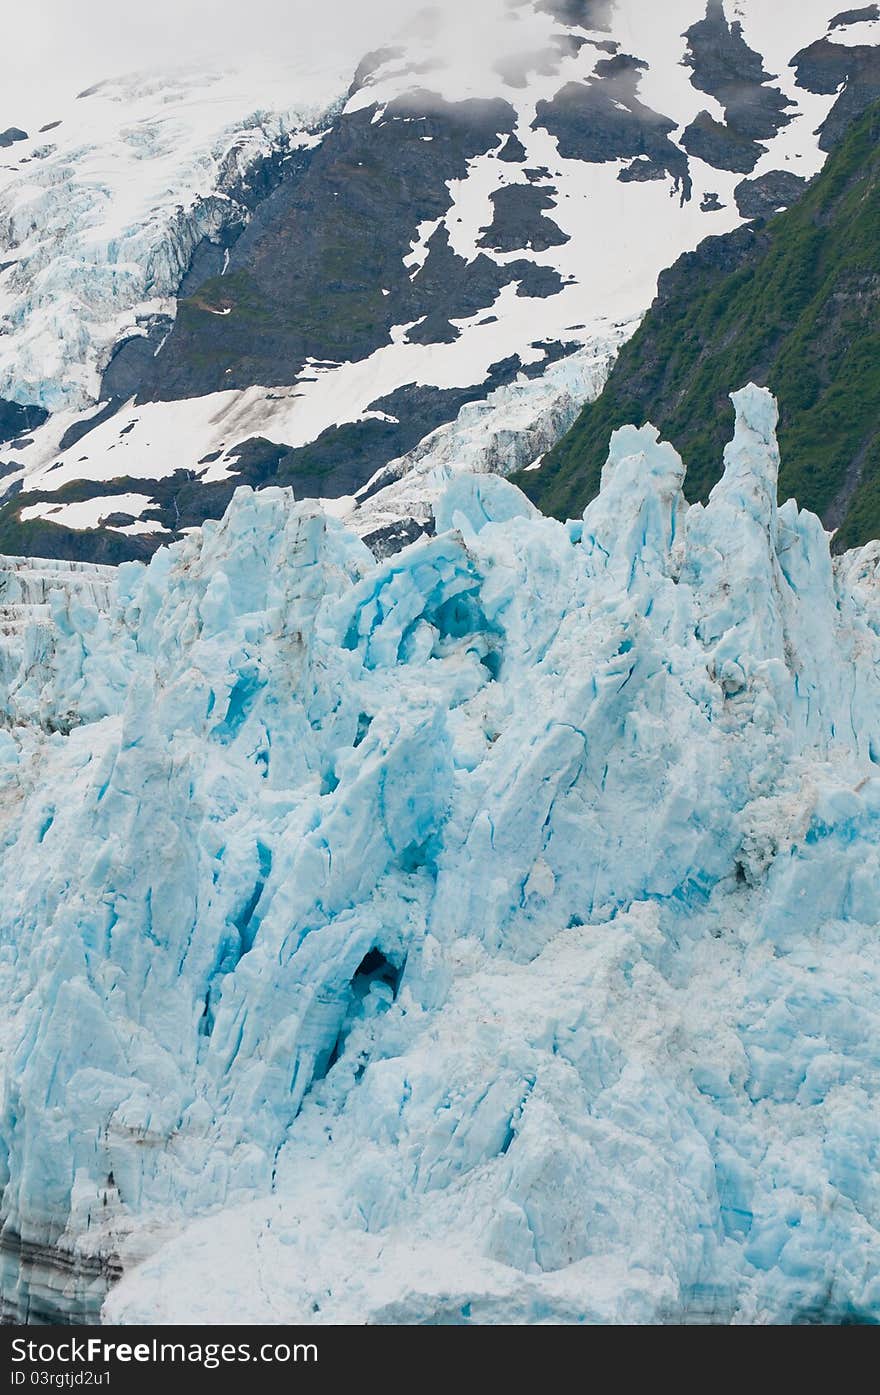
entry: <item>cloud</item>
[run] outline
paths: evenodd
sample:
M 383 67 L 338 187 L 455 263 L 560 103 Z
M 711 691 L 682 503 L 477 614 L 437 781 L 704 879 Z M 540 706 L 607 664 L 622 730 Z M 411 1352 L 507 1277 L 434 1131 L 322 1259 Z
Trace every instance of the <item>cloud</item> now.
M 5 73 L 0 88 L 0 127 L 50 119 L 53 104 L 100 80 L 133 70 L 208 62 L 236 63 L 265 57 L 275 62 L 289 54 L 292 62 L 331 46 L 354 64 L 363 52 L 389 40 L 413 14 L 412 0 L 329 0 L 321 6 L 313 0 L 149 0 L 142 4 L 121 4 L 116 0 L 29 0 L 26 4 L 6 6 L 2 25 L 3 49 L 15 71 Z
M 491 73 L 507 50 L 513 57 L 533 54 L 553 27 L 552 20 L 530 0 L 391 0 L 183 0 L 148 0 L 120 5 L 120 0 L 30 0 L 7 8 L 2 24 L 4 52 L 14 57 L 0 84 L 0 129 L 15 123 L 31 131 L 56 117 L 76 93 L 104 80 L 130 73 L 207 64 L 224 67 L 255 66 L 254 100 L 259 103 L 259 63 L 290 64 L 292 74 L 304 64 L 325 69 L 329 56 L 334 71 L 352 73 L 363 54 L 404 37 L 427 43 L 434 58 L 458 72 Z

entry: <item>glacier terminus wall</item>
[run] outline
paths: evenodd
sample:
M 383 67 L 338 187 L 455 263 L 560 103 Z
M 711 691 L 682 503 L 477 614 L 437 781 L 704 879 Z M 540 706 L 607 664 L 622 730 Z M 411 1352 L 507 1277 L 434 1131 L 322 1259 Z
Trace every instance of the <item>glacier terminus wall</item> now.
M 3 1310 L 22 1317 L 136 1321 L 361 1322 L 868 1321 L 880 1319 L 880 940 L 880 543 L 833 560 L 818 519 L 776 499 L 775 403 L 753 386 L 735 395 L 736 432 L 709 504 L 685 505 L 682 460 L 649 426 L 614 435 L 600 495 L 573 524 L 540 517 L 512 485 L 495 475 L 454 475 L 436 508 L 436 532 L 383 562 L 321 508 L 282 489 L 238 490 L 224 518 L 95 587 L 55 587 L 32 626 L 11 625 L 2 665 L 4 726 L 0 730 L 0 1132 Z

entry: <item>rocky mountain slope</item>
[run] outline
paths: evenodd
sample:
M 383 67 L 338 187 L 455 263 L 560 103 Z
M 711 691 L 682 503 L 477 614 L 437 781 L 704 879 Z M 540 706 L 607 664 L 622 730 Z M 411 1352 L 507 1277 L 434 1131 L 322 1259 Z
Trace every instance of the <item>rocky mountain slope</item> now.
M 42 133 L 13 141 L 0 174 L 0 310 L 7 333 L 0 338 L 0 418 L 9 441 L 0 447 L 0 546 L 9 551 L 111 561 L 142 555 L 224 510 L 237 484 L 290 484 L 298 495 L 335 499 L 352 518 L 380 472 L 401 473 L 428 436 L 505 387 L 518 391 L 566 356 L 614 351 L 651 303 L 659 273 L 710 233 L 728 233 L 760 209 L 796 199 L 840 133 L 877 91 L 875 58 L 880 26 L 867 9 L 831 16 L 823 1 L 677 0 L 661 7 L 635 0 L 569 5 L 546 0 L 490 1 L 466 44 L 442 14 L 416 16 L 404 34 L 377 34 L 377 50 L 346 70 L 342 60 L 259 74 L 196 73 L 108 82 L 87 90 Z M 420 518 L 431 510 L 424 497 L 413 504 Z
M 661 277 L 659 298 L 616 362 L 607 387 L 545 458 L 541 469 L 520 479 L 535 502 L 561 517 L 580 511 L 597 490 L 609 432 L 628 421 L 649 418 L 688 456 L 690 498 L 705 499 L 718 477 L 717 452 L 723 439 L 719 413 L 723 400 L 720 382 L 746 376 L 770 385 L 781 401 L 781 498 L 793 495 L 837 531 L 834 545 L 841 551 L 880 535 L 880 136 L 880 102 L 856 123 L 799 203 L 787 212 L 708 242 Z

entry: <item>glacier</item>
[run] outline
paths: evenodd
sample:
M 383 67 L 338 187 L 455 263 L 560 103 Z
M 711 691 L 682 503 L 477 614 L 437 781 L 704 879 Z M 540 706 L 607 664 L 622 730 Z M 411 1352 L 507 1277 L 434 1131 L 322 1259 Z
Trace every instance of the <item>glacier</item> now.
M 254 186 L 267 169 L 318 143 L 347 86 L 346 65 L 331 61 L 310 74 L 296 69 L 297 102 L 290 102 L 291 71 L 270 66 L 257 74 L 186 68 L 169 73 L 137 73 L 105 81 L 63 103 L 57 131 L 49 138 L 34 137 L 18 164 L 0 164 L 0 396 L 74 418 L 77 411 L 92 407 L 100 398 L 101 374 L 120 342 L 147 334 L 152 322 L 175 315 L 175 296 L 200 243 L 220 243 L 249 220 Z M 254 91 L 263 93 L 263 105 L 254 110 Z
M 285 490 L 237 491 L 223 520 L 89 585 L 30 581 L 40 614 L 8 627 L 0 670 L 0 982 L 6 1007 L 0 1041 L 0 1290 L 7 1315 L 130 1322 L 868 1322 L 880 1320 L 880 1035 L 880 769 L 880 543 L 834 559 L 819 519 L 777 499 L 776 403 L 763 388 L 735 393 L 736 431 L 708 505 L 685 504 L 682 459 L 649 425 L 615 433 L 597 498 L 568 525 L 541 516 L 504 478 L 454 473 L 436 507 L 436 534 L 381 562 L 342 523 Z
M 373 552 L 382 550 L 386 537 L 392 544 L 414 526 L 427 532 L 434 530 L 434 506 L 452 478 L 460 472 L 511 475 L 521 469 L 536 469 L 545 454 L 572 425 L 583 405 L 598 398 L 606 383 L 617 352 L 633 330 L 633 325 L 610 326 L 588 343 L 531 378 L 521 371 L 513 382 L 497 388 L 485 398 L 466 403 L 452 421 L 435 429 L 407 454 L 387 463 L 355 494 L 332 505 L 332 511 L 365 539 Z

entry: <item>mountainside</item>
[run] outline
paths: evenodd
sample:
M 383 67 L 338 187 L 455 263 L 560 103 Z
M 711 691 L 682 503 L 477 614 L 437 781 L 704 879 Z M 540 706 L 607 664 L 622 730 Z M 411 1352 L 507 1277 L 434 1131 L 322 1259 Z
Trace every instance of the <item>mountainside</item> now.
M 35 137 L 19 130 L 0 172 L 0 379 L 0 544 L 7 552 L 112 561 L 147 555 L 208 517 L 220 517 L 238 484 L 292 486 L 298 496 L 330 499 L 359 527 L 359 502 L 376 491 L 377 477 L 404 473 L 428 437 L 503 389 L 522 390 L 566 356 L 613 353 L 652 302 L 659 274 L 710 233 L 729 233 L 758 210 L 795 201 L 850 122 L 880 91 L 880 24 L 868 8 L 830 17 L 824 0 L 671 0 L 607 0 L 594 4 L 488 0 L 466 38 L 444 12 L 416 15 L 403 33 L 377 34 L 377 49 L 347 68 L 342 55 L 251 73 L 194 72 L 109 80 L 85 91 Z M 426 476 L 402 529 L 412 536 L 430 516 L 433 481 Z M 545 422 L 566 417 L 563 399 Z M 602 386 L 591 373 L 585 399 Z
M 353 534 L 285 490 L 239 491 L 224 520 L 118 574 L 110 603 L 55 587 L 54 625 L 18 639 L 19 667 L 7 665 L 5 706 L 15 719 L 0 735 L 0 815 L 2 1274 L 4 1310 L 34 1319 L 93 1316 L 112 1281 L 107 1318 L 151 1322 L 878 1321 L 880 1245 L 877 879 L 880 874 L 880 594 L 877 543 L 833 563 L 818 519 L 776 502 L 775 405 L 752 387 L 736 396 L 737 432 L 708 507 L 684 505 L 682 460 L 648 428 L 617 433 L 598 497 L 575 526 L 540 517 L 508 481 L 459 474 L 437 505 L 437 533 L 379 564 Z
M 631 420 L 651 420 L 689 459 L 688 497 L 704 500 L 717 479 L 724 383 L 748 378 L 769 385 L 781 403 L 780 498 L 791 497 L 820 514 L 828 527 L 837 529 L 835 547 L 843 551 L 880 534 L 880 102 L 856 124 L 795 208 L 706 244 L 661 277 L 658 299 L 618 358 L 602 396 L 585 407 L 573 427 L 546 456 L 539 471 L 519 477 L 524 489 L 540 506 L 561 517 L 578 514 L 597 491 L 610 431 Z

